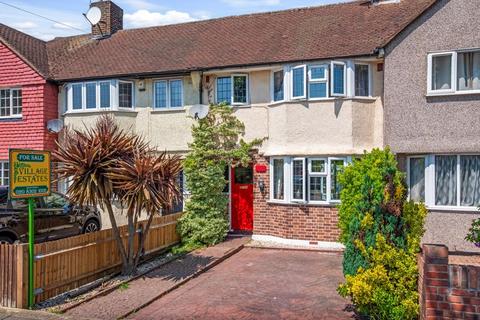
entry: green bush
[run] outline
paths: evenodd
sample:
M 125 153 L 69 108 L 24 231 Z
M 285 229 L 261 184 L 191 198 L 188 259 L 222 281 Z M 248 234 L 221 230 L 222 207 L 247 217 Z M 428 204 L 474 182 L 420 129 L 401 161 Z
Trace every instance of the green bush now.
M 341 240 L 345 246 L 343 265 L 346 282 L 339 287 L 339 293 L 345 297 L 350 297 L 360 313 L 368 315 L 375 319 L 414 319 L 418 314 L 417 271 L 416 256 L 424 230 L 424 222 L 427 212 L 425 206 L 406 201 L 407 193 L 403 175 L 398 169 L 394 155 L 388 150 L 375 149 L 347 167 L 340 176 L 342 186 L 339 224 L 341 231 Z
M 179 219 L 178 230 L 182 240 L 182 246 L 176 249 L 176 252 L 189 251 L 197 248 L 216 244 L 222 241 L 227 234 L 229 227 L 227 218 L 228 196 L 223 192 L 227 182 L 224 175 L 226 166 L 248 165 L 251 160 L 251 149 L 260 144 L 262 140 L 255 140 L 249 143 L 244 142 L 241 138 L 244 134 L 244 124 L 236 118 L 231 107 L 224 104 L 210 106 L 210 111 L 207 117 L 199 120 L 192 128 L 193 142 L 189 145 L 190 150 L 184 162 L 184 173 L 186 177 L 186 186 L 190 193 L 190 197 L 187 201 L 184 215 Z

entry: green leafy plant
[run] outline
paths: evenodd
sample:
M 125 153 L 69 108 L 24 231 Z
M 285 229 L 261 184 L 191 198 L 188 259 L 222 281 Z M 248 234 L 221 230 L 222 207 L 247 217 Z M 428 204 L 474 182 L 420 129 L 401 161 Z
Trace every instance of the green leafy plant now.
M 189 145 L 190 151 L 184 161 L 184 173 L 186 177 L 186 186 L 190 193 L 190 198 L 186 201 L 185 214 L 179 219 L 178 230 L 182 240 L 182 246 L 176 249 L 176 252 L 189 251 L 197 248 L 216 244 L 222 241 L 227 234 L 229 227 L 227 217 L 228 196 L 223 192 L 227 182 L 224 175 L 226 166 L 247 166 L 251 160 L 251 152 L 253 148 L 260 145 L 262 140 L 257 139 L 248 143 L 242 139 L 245 132 L 244 124 L 236 118 L 231 107 L 225 104 L 210 105 L 210 111 L 207 117 L 199 120 L 192 128 L 193 142 Z
M 122 273 L 128 275 L 134 273 L 143 251 L 144 243 L 154 216 L 159 214 L 163 210 L 168 210 L 179 197 L 180 193 L 177 182 L 177 178 L 181 169 L 181 164 L 178 156 L 170 156 L 164 153 L 158 153 L 148 147 L 148 143 L 139 136 L 120 128 L 113 117 L 105 115 L 100 117 L 92 127 L 79 130 L 66 129 L 56 151 L 52 152 L 55 160 L 61 163 L 56 172 L 59 178 L 71 182 L 67 192 L 71 200 L 78 205 L 89 205 L 98 206 L 107 211 L 112 227 L 113 234 L 122 260 Z M 112 199 L 118 199 L 127 212 L 128 224 L 128 237 L 125 244 L 122 238 L 116 220 L 112 205 Z M 142 223 L 137 220 L 143 211 L 148 214 L 148 221 L 140 237 L 140 246 L 135 246 L 135 236 Z
M 480 218 L 473 221 L 468 233 L 464 240 L 466 240 L 480 247 Z
M 343 297 L 350 297 L 359 312 L 374 319 L 415 319 L 418 315 L 417 273 L 416 255 L 420 248 L 420 240 L 424 232 L 424 223 L 427 211 L 424 205 L 406 201 L 407 193 L 403 175 L 398 169 L 394 155 L 388 149 L 384 150 L 375 149 L 350 165 L 340 175 L 340 183 L 342 184 L 339 226 L 341 230 L 341 240 L 346 248 L 344 254 L 343 267 L 346 280 L 337 290 Z

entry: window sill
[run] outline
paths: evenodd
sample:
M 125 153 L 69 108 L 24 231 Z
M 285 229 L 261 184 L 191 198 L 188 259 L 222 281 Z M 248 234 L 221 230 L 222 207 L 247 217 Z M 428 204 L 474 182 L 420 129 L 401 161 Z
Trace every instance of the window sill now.
M 452 96 L 457 96 L 474 95 L 478 95 L 480 94 L 480 90 L 472 90 L 470 91 L 466 91 L 446 92 L 428 92 L 426 96 L 427 97 L 433 97 Z
M 478 208 L 476 207 L 469 207 L 451 206 L 426 206 L 428 210 L 433 211 L 441 211 L 445 212 L 449 211 L 462 212 L 477 212 L 478 214 Z
M 64 116 L 82 114 L 89 114 L 110 113 L 128 113 L 137 114 L 138 112 L 137 110 L 131 109 L 120 108 L 118 109 L 93 109 L 89 110 L 85 109 L 79 110 L 70 110 L 66 112 L 63 113 Z
M 268 199 L 267 204 L 271 204 L 289 206 L 300 206 L 319 207 L 334 207 L 341 203 L 339 202 L 290 202 L 275 200 L 269 200 Z
M 174 108 L 153 108 L 151 111 L 152 114 L 172 113 L 181 112 L 185 112 L 186 108 L 184 107 L 176 107 Z
M 16 115 L 14 116 L 10 116 L 0 117 L 0 121 L 5 121 L 16 120 L 20 120 L 24 117 L 21 115 Z
M 375 97 L 330 97 L 326 98 L 319 98 L 303 99 L 299 99 L 285 100 L 273 102 L 268 103 L 268 106 L 271 107 L 278 106 L 284 104 L 308 103 L 326 102 L 330 102 L 338 100 L 342 100 L 344 101 L 346 100 L 359 101 L 374 102 L 379 98 Z

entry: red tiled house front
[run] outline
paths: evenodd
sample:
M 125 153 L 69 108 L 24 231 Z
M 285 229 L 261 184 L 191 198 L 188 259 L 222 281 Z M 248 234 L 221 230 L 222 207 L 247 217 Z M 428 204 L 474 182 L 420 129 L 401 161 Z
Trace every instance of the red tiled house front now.
M 0 28 L 1 32 L 0 37 L 0 137 L 0 185 L 8 185 L 8 148 L 22 148 L 44 150 L 54 150 L 56 135 L 48 132 L 46 125 L 47 121 L 58 118 L 58 90 L 56 85 L 48 81 L 45 43 L 41 41 L 9 28 Z

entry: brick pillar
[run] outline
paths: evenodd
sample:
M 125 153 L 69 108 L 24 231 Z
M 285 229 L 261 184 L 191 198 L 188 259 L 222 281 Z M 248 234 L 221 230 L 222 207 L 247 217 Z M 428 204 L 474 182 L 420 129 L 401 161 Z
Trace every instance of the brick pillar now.
M 420 319 L 439 319 L 450 318 L 450 306 L 447 299 L 449 288 L 448 247 L 441 245 L 423 245 L 422 252 L 419 256 L 418 260 L 419 272 L 419 279 Z

